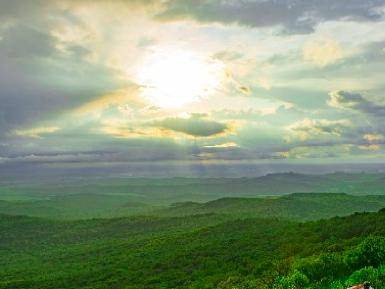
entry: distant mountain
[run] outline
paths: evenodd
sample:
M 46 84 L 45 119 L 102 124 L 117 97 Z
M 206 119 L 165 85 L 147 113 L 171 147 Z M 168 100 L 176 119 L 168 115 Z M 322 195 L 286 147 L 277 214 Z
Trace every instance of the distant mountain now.
M 228 214 L 240 217 L 254 217 L 267 218 L 276 217 L 297 220 L 312 220 L 331 217 L 348 215 L 355 212 L 364 212 L 377 211 L 385 206 L 385 195 L 377 195 L 357 196 L 340 193 L 296 193 L 277 197 L 251 198 L 224 198 L 204 203 L 188 202 L 172 204 L 168 209 L 160 210 L 158 214 L 165 216 L 182 216 L 213 213 L 222 214 Z
M 319 175 L 309 175 L 294 173 L 281 173 L 252 178 L 159 178 L 155 179 L 143 178 L 99 178 L 86 180 L 82 179 L 70 181 L 66 179 L 62 181 L 43 183 L 17 183 L 0 186 L 0 213 L 15 215 L 24 215 L 65 219 L 75 219 L 113 217 L 141 214 L 161 214 L 172 215 L 201 214 L 207 212 L 217 212 L 226 213 L 226 206 L 231 209 L 231 214 L 237 212 L 244 216 L 258 216 L 271 215 L 296 219 L 313 219 L 338 215 L 344 215 L 357 211 L 371 211 L 379 209 L 383 204 L 382 198 L 370 197 L 368 199 L 343 195 L 322 197 L 318 195 L 311 195 L 312 199 L 308 198 L 304 195 L 293 195 L 286 198 L 271 198 L 275 196 L 294 193 L 327 193 L 346 193 L 350 195 L 361 195 L 376 194 L 380 196 L 385 194 L 385 176 L 381 174 L 374 174 L 362 173 L 358 174 L 338 173 Z M 168 209 L 169 204 L 190 202 L 170 209 Z M 254 198 L 264 196 L 270 197 L 263 200 Z M 249 198 L 249 200 L 237 200 L 237 198 Z M 210 202 L 219 199 L 224 199 L 212 203 Z
M 0 199 L 38 199 L 50 197 L 54 195 L 85 193 L 110 194 L 119 195 L 125 194 L 142 202 L 149 202 L 153 201 L 167 203 L 171 201 L 206 201 L 226 196 L 239 197 L 262 195 L 275 195 L 299 192 L 334 192 L 368 194 L 385 193 L 385 174 L 365 173 L 352 174 L 348 173 L 338 173 L 318 175 L 301 174 L 290 172 L 286 173 L 269 174 L 261 177 L 249 178 L 132 178 L 116 178 L 112 177 L 84 179 L 80 178 L 60 179 L 50 182 L 23 181 L 6 184 L 0 184 Z
M 33 216 L 57 219 L 80 219 L 120 217 L 138 215 L 177 217 L 182 216 L 210 214 L 219 214 L 228 215 L 240 218 L 270 218 L 274 217 L 295 220 L 312 220 L 348 215 L 355 212 L 373 212 L 385 207 L 385 195 L 370 195 L 362 196 L 339 193 L 295 193 L 286 195 L 252 198 L 237 198 L 227 197 L 202 203 L 196 202 L 179 202 L 166 206 L 156 206 L 134 201 L 128 196 L 89 194 L 76 194 L 57 196 L 47 200 L 11 201 L 0 201 L 0 214 Z

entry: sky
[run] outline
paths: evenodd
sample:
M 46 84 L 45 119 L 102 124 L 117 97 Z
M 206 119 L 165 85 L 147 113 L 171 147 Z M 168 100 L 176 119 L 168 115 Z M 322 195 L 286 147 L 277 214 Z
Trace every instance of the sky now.
M 237 0 L 129 0 L 125 1 L 81 0 L 39 0 L 17 1 L 0 0 L 0 169 L 46 166 L 52 168 L 116 166 L 122 168 L 147 164 L 150 173 L 170 164 L 186 168 L 200 166 L 230 167 L 240 171 L 239 165 L 282 164 L 286 170 L 289 166 L 326 164 L 330 167 L 346 164 L 361 165 L 374 163 L 381 166 L 385 161 L 385 0 Z

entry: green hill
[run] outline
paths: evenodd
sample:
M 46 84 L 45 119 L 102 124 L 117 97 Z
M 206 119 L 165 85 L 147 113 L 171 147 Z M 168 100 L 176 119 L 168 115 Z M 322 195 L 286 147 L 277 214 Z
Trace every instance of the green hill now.
M 95 194 L 76 194 L 55 196 L 49 199 L 41 200 L 0 201 L 0 213 L 11 215 L 21 215 L 59 219 L 82 219 L 118 217 L 138 215 L 163 216 L 185 216 L 199 214 L 208 214 L 213 213 L 230 215 L 241 218 L 254 217 L 276 217 L 297 220 L 312 220 L 346 215 L 356 212 L 373 212 L 385 207 L 385 195 L 379 195 L 357 196 L 340 193 L 298 193 L 280 196 L 252 198 L 223 198 L 203 203 L 193 202 L 181 202 L 166 206 L 159 206 L 133 201 L 127 195 Z
M 73 194 L 53 196 L 49 198 L 40 200 L 16 200 L 0 201 L 0 213 L 11 215 L 21 215 L 52 218 L 57 219 L 74 219 L 103 218 L 135 215 L 150 210 L 154 210 L 160 206 L 150 205 L 132 200 L 129 196 L 121 195 L 86 193 Z
M 205 202 L 225 197 L 250 197 L 287 194 L 297 192 L 325 192 L 359 194 L 385 194 L 385 173 L 362 173 L 358 174 L 338 173 L 319 175 L 313 175 L 293 173 L 277 173 L 259 177 L 249 178 L 117 178 L 113 177 L 78 179 L 74 178 L 15 181 L 11 182 L 0 182 L 0 200 L 42 200 L 49 199 L 55 196 L 61 196 L 79 194 L 91 194 L 124 196 L 131 199 L 130 201 L 148 204 L 167 205 L 171 203 L 188 201 Z
M 335 216 L 341 216 L 348 215 L 355 212 L 376 211 L 385 207 L 385 195 L 356 196 L 340 193 L 296 193 L 277 197 L 251 198 L 223 198 L 205 203 L 187 202 L 174 204 L 167 209 L 160 210 L 157 214 L 165 216 L 181 216 L 212 213 L 228 214 L 240 217 L 276 217 L 297 220 L 314 220 L 324 218 L 329 218 Z
M 219 288 L 224 289 L 237 288 L 341 288 L 353 283 L 368 280 L 375 284 L 377 289 L 385 288 L 385 213 L 358 213 L 350 216 L 312 222 L 299 223 L 274 219 L 247 219 L 239 220 L 216 214 L 171 218 L 157 218 L 143 217 L 79 221 L 51 221 L 37 218 L 6 216 L 0 216 L 0 255 L 0 288 L 40 288 L 72 288 L 124 288 L 128 289 L 175 288 Z

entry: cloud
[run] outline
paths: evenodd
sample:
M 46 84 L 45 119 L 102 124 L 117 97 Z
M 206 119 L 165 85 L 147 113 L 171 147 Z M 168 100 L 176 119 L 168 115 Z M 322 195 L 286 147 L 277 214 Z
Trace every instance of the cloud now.
M 266 90 L 271 90 L 272 86 L 270 82 L 267 78 L 259 78 L 257 82 L 260 87 Z
M 336 158 L 349 155 L 356 146 L 349 144 L 333 144 L 335 145 L 323 146 L 316 146 L 318 145 L 310 146 L 297 146 L 286 152 L 283 152 L 283 156 L 290 159 L 304 159 L 319 158 L 323 159 L 332 158 Z
M 349 21 L 377 21 L 382 17 L 378 8 L 383 0 L 364 1 L 358 0 L 325 1 L 269 0 L 112 0 L 46 0 L 10 1 L 0 0 L 0 160 L 8 157 L 19 162 L 75 162 L 81 160 L 85 162 L 147 160 L 177 160 L 196 159 L 239 160 L 287 158 L 292 149 L 292 156 L 354 156 L 347 152 L 352 145 L 360 153 L 369 155 L 384 142 L 385 131 L 383 127 L 385 112 L 384 105 L 361 93 L 338 90 L 330 93 L 329 107 L 326 106 L 326 91 L 340 87 L 380 94 L 383 90 L 383 48 L 381 23 L 353 23 Z M 156 108 L 149 98 L 143 97 L 134 82 L 136 70 L 158 47 L 190 49 L 211 62 L 222 64 L 227 77 L 211 97 L 203 97 L 182 109 Z M 276 33 L 311 33 L 315 28 L 318 33 L 310 38 L 305 36 L 285 37 Z M 182 19 L 183 23 L 160 22 L 156 20 Z M 312 65 L 304 65 L 304 60 L 324 68 L 320 69 Z M 343 65 L 330 65 L 343 58 Z M 190 19 L 214 25 L 200 25 Z M 349 144 L 340 148 L 332 149 L 337 144 Z M 329 19 L 333 22 L 316 26 Z M 318 37 L 334 37 L 337 41 Z M 366 48 L 365 43 L 377 41 Z M 302 151 L 294 148 L 308 146 Z M 251 97 L 233 97 L 242 94 Z M 282 56 L 274 60 L 272 55 Z M 289 142 L 283 140 L 285 133 Z M 231 27 L 226 24 L 245 27 Z
M 93 5 L 102 5 L 111 6 L 111 4 L 119 5 L 119 9 L 126 9 L 142 7 L 150 7 L 153 5 L 158 4 L 156 0 L 116 0 L 112 1 L 98 0 L 39 0 L 17 1 L 0 0 L 0 19 L 18 19 L 22 17 L 39 17 L 42 11 L 46 11 L 50 9 L 54 10 L 55 12 L 58 10 L 64 10 L 61 12 L 68 12 L 68 10 L 75 8 L 82 5 L 92 6 Z
M 382 145 L 378 144 L 369 144 L 367 145 L 361 145 L 357 147 L 360 149 L 366 151 L 378 151 L 382 149 Z
M 288 141 L 299 140 L 303 141 L 314 137 L 331 136 L 337 137 L 341 136 L 345 129 L 351 126 L 350 121 L 346 120 L 334 120 L 316 119 L 312 119 L 306 118 L 303 120 L 292 124 L 286 128 L 289 132 L 289 136 L 287 138 Z
M 381 134 L 365 134 L 364 136 L 363 134 L 363 139 L 367 140 L 369 142 L 374 142 L 381 141 L 385 139 L 385 136 Z
M 177 136 L 175 132 L 166 130 L 160 128 L 148 127 L 139 127 L 138 124 L 137 127 L 131 127 L 125 124 L 120 125 L 114 124 L 103 124 L 98 130 L 103 133 L 111 136 L 115 138 L 128 139 L 151 139 L 172 138 L 176 138 Z
M 304 47 L 303 52 L 303 57 L 305 61 L 315 64 L 322 67 L 332 64 L 343 57 L 343 51 L 339 44 L 333 40 L 330 39 L 326 40 L 319 40 L 307 42 Z
M 238 89 L 242 94 L 246 95 L 250 95 L 251 91 L 250 87 L 243 85 L 242 85 L 238 87 Z
M 51 21 L 47 20 L 49 12 L 60 14 L 56 11 L 40 9 L 40 16 L 34 19 L 29 19 L 30 13 L 38 13 L 38 11 L 27 10 L 31 2 L 44 5 L 45 1 L 31 1 L 27 3 L 16 1 L 0 1 L 0 16 L 5 11 L 1 9 L 9 10 L 10 15 L 19 15 L 9 22 L 0 20 L 0 139 L 4 138 L 10 131 L 36 123 L 45 122 L 48 118 L 82 105 L 97 97 L 111 91 L 115 91 L 128 85 L 129 80 L 121 79 L 118 71 L 104 62 L 93 61 L 86 58 L 88 49 L 78 46 L 74 43 L 63 43 L 52 34 L 59 18 L 52 17 Z M 70 12 L 60 11 L 65 18 Z
M 154 122 L 154 126 L 156 126 L 168 130 L 179 132 L 195 137 L 209 137 L 221 134 L 227 131 L 229 128 L 226 124 L 202 118 L 199 116 L 194 116 L 194 115 L 189 118 L 182 118 L 178 117 L 172 118 L 167 118 L 163 120 Z
M 382 117 L 385 116 L 385 105 L 371 101 L 366 98 L 361 94 L 357 92 L 353 92 L 340 90 L 336 90 L 338 91 L 333 91 L 328 94 L 330 98 L 328 102 L 329 106 L 341 109 L 348 109 L 360 111 L 368 114 L 374 116 Z
M 145 105 L 139 101 L 137 96 L 139 89 L 137 85 L 131 85 L 131 86 L 121 90 L 116 91 L 110 94 L 104 95 L 76 108 L 71 112 L 74 117 L 78 117 L 88 115 L 94 115 L 99 116 L 106 110 L 112 107 L 120 107 L 124 108 L 125 105 L 129 105 L 133 108 L 137 108 Z
M 82 62 L 78 61 L 78 69 L 70 66 L 76 65 L 72 61 L 61 63 L 62 67 L 58 67 L 54 65 L 47 67 L 48 71 L 34 69 L 32 73 L 28 72 L 22 62 L 18 63 L 12 62 L 9 58 L 5 58 L 0 55 L 0 139 L 9 131 L 36 123 L 47 121 L 49 117 L 58 116 L 76 107 L 81 107 L 85 110 L 90 107 L 83 106 L 81 105 L 104 94 L 108 91 L 115 85 L 115 90 L 122 86 L 118 81 L 114 79 L 114 73 L 106 68 L 102 69 L 86 62 Z M 51 59 L 48 63 L 53 64 L 54 60 Z
M 26 25 L 21 24 L 19 25 L 13 26 L 5 31 L 2 36 L 2 40 L 0 42 L 0 54 L 5 55 L 9 57 L 19 58 L 38 57 L 47 57 L 53 54 L 56 50 L 55 45 L 55 39 L 50 35 L 46 33 Z
M 204 148 L 217 149 L 217 148 L 221 149 L 232 148 L 240 147 L 239 146 L 237 143 L 233 142 L 229 142 L 227 143 L 218 144 L 212 145 L 205 145 Z
M 162 118 L 165 116 L 147 114 L 143 115 L 141 119 L 128 119 L 124 117 L 111 117 L 105 116 L 100 118 L 99 127 L 94 126 L 93 131 L 97 131 L 118 138 L 134 138 L 151 139 L 155 138 L 174 139 L 186 139 L 186 137 L 202 138 L 215 136 L 223 134 L 229 130 L 229 126 L 227 124 L 208 119 L 207 118 L 207 114 L 194 113 L 176 117 L 170 117 Z M 153 117 L 154 121 L 148 121 L 144 118 L 150 118 Z
M 229 50 L 231 51 L 225 50 L 221 50 L 213 55 L 212 58 L 218 60 L 227 62 L 234 61 L 241 59 L 245 56 L 241 53 L 242 52 L 236 51 Z
M 340 108 L 346 108 L 355 109 L 361 107 L 362 104 L 367 104 L 368 102 L 361 94 L 354 92 L 344 91 L 340 90 L 336 90 L 329 93 L 330 99 L 328 102 L 329 105 L 333 107 Z
M 379 10 L 385 3 L 381 0 L 366 1 L 358 0 L 342 0 L 338 1 L 330 0 L 325 0 L 321 1 L 315 0 L 300 1 L 282 0 L 242 0 L 238 1 L 226 0 L 171 0 L 166 2 L 165 10 L 156 17 L 162 20 L 176 20 L 186 18 L 192 18 L 198 21 L 205 22 L 238 23 L 236 24 L 254 27 L 263 27 L 280 26 L 283 33 L 294 33 L 303 34 L 312 32 L 318 23 L 326 21 L 338 20 L 363 21 L 377 21 L 383 16 Z
M 4 19 L 6 20 L 14 18 L 25 17 L 26 15 L 35 14 L 41 12 L 41 7 L 46 7 L 46 5 L 50 3 L 49 0 L 41 0 L 19 1 L 14 1 L 0 0 L 0 19 Z M 26 14 L 25 11 L 29 11 Z
M 28 129 L 18 129 L 13 131 L 14 134 L 18 136 L 36 138 L 41 138 L 43 134 L 44 135 L 56 132 L 60 130 L 60 128 L 55 126 L 50 126 L 52 127 L 40 127 Z

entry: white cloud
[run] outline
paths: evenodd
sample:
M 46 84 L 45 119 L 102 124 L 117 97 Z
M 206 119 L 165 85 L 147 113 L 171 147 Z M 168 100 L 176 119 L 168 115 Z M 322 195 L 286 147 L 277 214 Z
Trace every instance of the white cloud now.
M 227 142 L 229 143 L 225 143 L 213 145 L 206 145 L 203 147 L 208 148 L 232 148 L 239 147 L 239 145 L 237 143 L 233 142 Z
M 305 44 L 303 50 L 303 56 L 304 60 L 313 64 L 323 67 L 334 63 L 343 57 L 344 52 L 340 45 L 335 41 L 331 39 L 320 40 L 310 41 Z
M 28 129 L 17 129 L 13 131 L 14 134 L 18 136 L 36 138 L 41 138 L 42 136 L 43 135 L 52 133 L 56 132 L 60 130 L 60 128 L 56 126 L 53 126 L 49 127 L 40 127 Z
M 385 139 L 384 135 L 380 134 L 365 134 L 364 136 L 363 134 L 363 139 L 364 139 L 370 142 L 380 141 Z
M 340 136 L 347 127 L 351 126 L 350 120 L 337 120 L 315 119 L 306 118 L 301 121 L 293 123 L 286 128 L 290 135 L 286 137 L 287 141 L 299 140 L 303 141 L 315 137 L 329 136 L 331 135 L 336 136 Z

